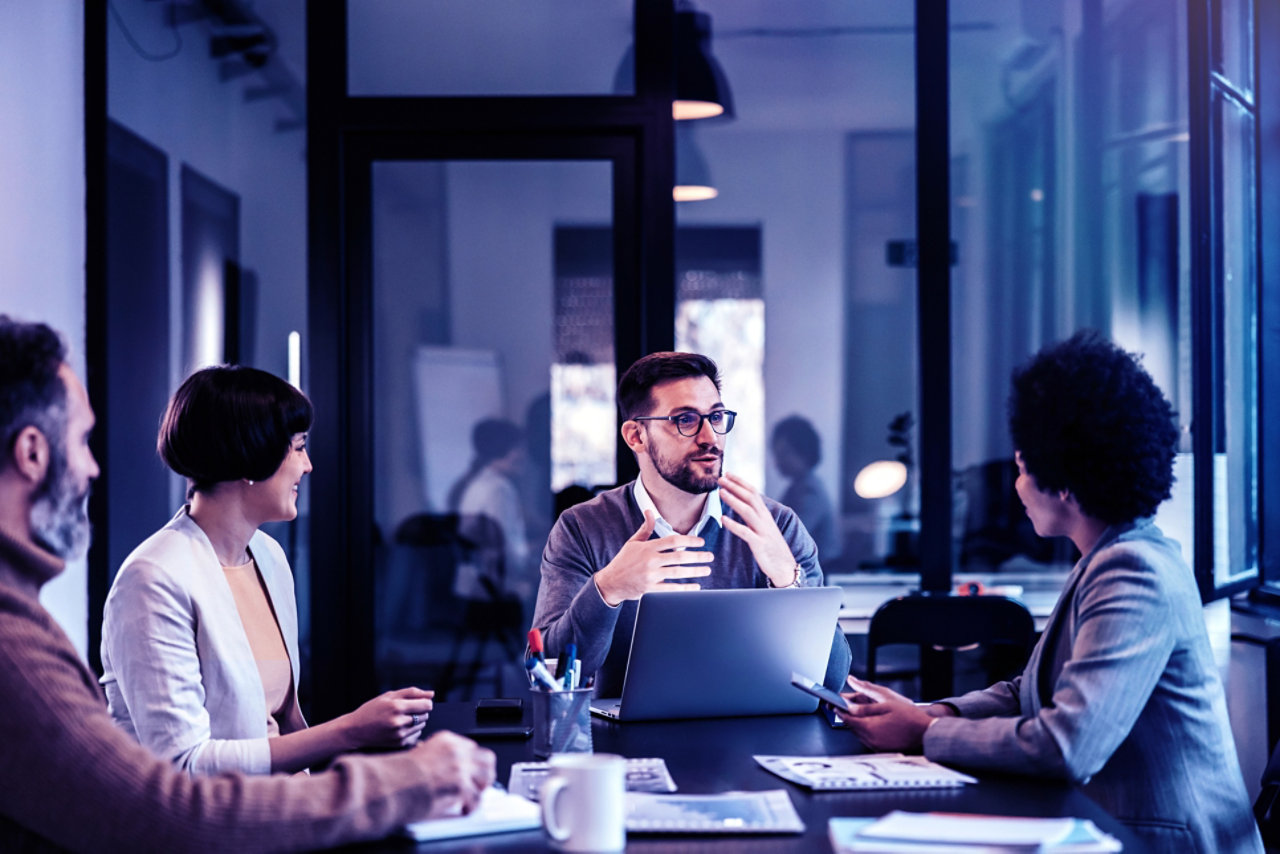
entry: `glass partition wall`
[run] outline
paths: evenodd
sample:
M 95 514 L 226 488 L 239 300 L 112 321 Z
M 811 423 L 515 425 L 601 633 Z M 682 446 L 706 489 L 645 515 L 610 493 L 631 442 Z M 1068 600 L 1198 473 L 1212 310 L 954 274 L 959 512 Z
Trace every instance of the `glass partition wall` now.
M 1152 0 L 1012 4 L 957 0 L 949 5 L 950 381 L 946 470 L 921 465 L 938 417 L 925 418 L 917 235 L 916 24 L 910 8 L 703 0 L 696 4 L 624 4 L 573 20 L 590 29 L 564 72 L 495 77 L 478 52 L 437 51 L 417 66 L 379 77 L 364 39 L 414 10 L 391 1 L 353 5 L 342 38 L 352 61 L 339 85 L 348 99 L 331 117 L 339 136 L 361 142 L 386 132 L 454 146 L 444 159 L 370 157 L 369 246 L 349 253 L 347 275 L 371 271 L 368 324 L 338 349 L 373 355 L 339 404 L 355 416 L 346 443 L 377 448 L 367 479 L 375 592 L 351 609 L 372 612 L 369 648 L 341 653 L 378 661 L 377 687 L 423 678 L 457 691 L 500 689 L 517 640 L 476 655 L 454 648 L 464 586 L 495 559 L 483 536 L 461 533 L 461 501 L 478 449 L 468 431 L 488 417 L 514 424 L 526 441 L 513 483 L 524 506 L 525 566 L 532 566 L 558 502 L 635 476 L 634 461 L 618 446 L 611 394 L 618 372 L 643 352 L 673 347 L 704 350 L 725 368 L 725 403 L 743 413 L 725 462 L 782 500 L 800 480 L 827 496 L 832 532 L 819 551 L 830 580 L 874 597 L 920 586 L 922 489 L 950 491 L 951 558 L 928 570 L 947 584 L 972 578 L 1051 603 L 1074 557 L 1067 542 L 1037 539 L 1017 499 L 1004 409 L 1011 370 L 1043 345 L 1090 325 L 1141 354 L 1177 409 L 1184 434 L 1177 493 L 1158 521 L 1182 541 L 1189 560 L 1221 581 L 1249 574 L 1253 534 L 1251 221 L 1250 92 L 1237 38 L 1214 42 L 1227 58 L 1196 87 L 1197 28 Z M 664 114 L 681 82 L 673 58 L 688 13 L 730 92 L 721 115 L 690 120 Z M 523 55 L 565 34 L 537 24 L 530 45 L 511 37 L 522 15 L 484 15 L 457 3 L 431 7 L 432 27 Z M 624 126 L 644 128 L 628 178 L 615 161 L 572 158 L 544 135 L 614 133 Z M 799 466 L 774 431 L 804 421 L 822 449 Z M 503 138 L 535 154 L 466 152 L 468 133 Z M 527 618 L 528 601 L 492 603 L 488 624 L 512 626 Z M 363 554 L 360 501 L 348 502 L 354 554 Z M 1232 13 L 1218 31 L 1238 36 L 1240 16 Z M 1215 253 L 1196 250 L 1209 228 Z
M 142 252 L 168 305 L 158 316 L 156 402 L 183 376 L 184 176 L 196 173 L 238 199 L 238 264 L 222 307 L 228 357 L 296 378 L 317 403 L 313 474 L 298 523 L 278 529 L 297 570 L 304 651 L 312 640 L 323 682 L 304 672 L 321 716 L 347 710 L 377 688 L 419 680 L 466 692 L 501 686 L 508 648 L 453 649 L 471 591 L 502 566 L 491 623 L 514 625 L 528 617 L 529 575 L 558 505 L 635 475 L 634 461 L 618 445 L 612 393 L 618 370 L 647 351 L 677 347 L 706 351 L 725 369 L 725 402 L 742 413 L 725 462 L 774 497 L 791 501 L 800 482 L 826 495 L 832 522 L 819 552 L 829 578 L 854 590 L 869 579 L 905 590 L 919 585 L 921 485 L 949 478 L 954 556 L 940 570 L 1051 597 L 1074 556 L 1066 545 L 1036 539 L 1016 497 L 1004 409 L 1011 369 L 1041 346 L 1092 325 L 1138 353 L 1174 403 L 1183 432 L 1176 493 L 1159 518 L 1196 567 L 1206 598 L 1252 582 L 1259 558 L 1256 9 L 1251 0 L 1197 0 L 1173 12 L 1158 0 L 1081 0 L 1019 4 L 958 0 L 949 3 L 950 465 L 939 474 L 922 468 L 922 357 L 917 259 L 916 23 L 910 4 L 803 4 L 777 0 L 542 2 L 427 3 L 369 0 L 326 8 L 283 1 L 253 3 L 265 37 L 210 58 L 222 19 L 178 20 L 142 1 L 118 2 L 97 31 L 108 47 L 113 168 L 152 160 L 153 215 L 170 229 Z M 687 120 L 672 116 L 679 34 L 691 12 L 732 96 L 723 115 Z M 523 559 L 504 530 L 462 525 L 467 487 L 501 447 L 513 448 L 502 476 L 521 507 Z M 113 563 L 181 497 L 161 485 L 145 527 L 128 532 L 107 518 L 92 569 L 91 638 Z M 801 421 L 821 450 L 797 463 L 784 437 Z M 112 378 L 128 368 L 115 344 L 107 382 L 90 389 L 113 412 Z M 480 423 L 487 423 L 485 463 L 475 467 Z M 94 332 L 119 341 L 118 320 Z M 151 453 L 139 442 L 120 459 Z
M 522 677 L 522 651 L 537 588 L 539 559 L 552 521 L 553 490 L 576 484 L 590 486 L 611 483 L 614 465 L 612 290 L 593 288 L 594 278 L 572 275 L 574 250 L 553 238 L 563 223 L 598 222 L 602 245 L 593 257 L 607 274 L 611 269 L 612 170 L 609 162 L 537 161 L 378 161 L 372 167 L 373 453 L 377 666 L 380 685 L 429 684 L 445 695 L 454 691 L 498 694 Z
M 529 108 L 506 134 L 512 151 L 527 145 L 563 158 L 564 152 L 538 142 L 540 124 L 556 129 L 640 92 L 648 54 L 625 22 L 594 12 L 573 25 L 597 30 L 578 39 L 573 71 L 556 77 L 489 74 L 472 52 L 433 52 L 387 77 L 365 43 L 369 34 L 422 13 L 393 2 L 352 4 L 347 25 L 349 104 L 373 126 L 358 139 L 369 150 L 369 248 L 350 253 L 353 274 L 371 276 L 368 296 L 351 295 L 370 326 L 354 334 L 372 356 L 354 436 L 368 430 L 370 495 L 373 653 L 378 689 L 414 681 L 456 696 L 511 687 L 536 585 L 538 559 L 556 509 L 635 473 L 629 453 L 619 454 L 613 398 L 618 370 L 645 351 L 672 347 L 707 353 L 721 365 L 725 403 L 740 412 L 725 464 L 777 499 L 800 485 L 826 494 L 826 518 L 808 523 L 823 534 L 820 557 L 831 576 L 883 569 L 892 518 L 912 496 L 860 497 L 852 485 L 860 468 L 903 451 L 888 436 L 896 414 L 913 410 L 916 371 L 914 270 L 888 248 L 914 238 L 913 17 L 910 9 L 820 8 L 765 0 L 697 3 L 712 54 L 732 91 L 731 109 L 721 117 L 674 122 L 675 183 L 685 183 L 690 155 L 711 166 L 712 199 L 674 203 L 675 189 L 631 199 L 638 221 L 664 206 L 675 214 L 666 331 L 626 359 L 619 344 L 651 321 L 619 304 L 618 253 L 619 172 L 609 161 L 381 157 L 376 128 L 398 123 L 397 140 L 447 138 L 457 152 L 468 127 L 484 133 L 506 122 L 499 107 Z M 436 32 L 488 33 L 501 46 L 525 16 L 484 16 L 462 5 L 431 7 Z M 492 486 L 495 472 L 513 488 L 522 530 L 472 521 L 481 477 Z M 803 421 L 822 449 L 798 468 L 773 435 L 781 422 Z M 511 466 L 481 446 L 483 428 L 521 438 Z M 348 214 L 362 230 L 363 179 L 356 175 Z M 385 119 L 422 96 L 419 118 Z M 550 120 L 528 118 L 539 101 L 555 114 Z M 606 64 L 615 71 L 602 92 L 598 70 Z M 515 45 L 514 67 L 533 47 Z M 364 154 L 343 167 L 364 172 Z M 585 111 L 570 119 L 566 97 Z M 681 5 L 671 30 L 679 41 Z

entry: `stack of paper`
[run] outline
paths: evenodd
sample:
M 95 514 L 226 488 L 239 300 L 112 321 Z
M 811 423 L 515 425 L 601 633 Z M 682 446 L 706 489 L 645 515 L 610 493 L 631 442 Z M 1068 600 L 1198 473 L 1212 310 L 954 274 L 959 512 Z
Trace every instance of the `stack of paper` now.
M 869 853 L 876 854 L 904 854 L 908 852 L 947 852 L 951 854 L 1021 854 L 1025 852 L 1053 852 L 1057 854 L 1085 854 L 1089 852 L 1117 852 L 1122 848 L 1119 841 L 1101 832 L 1091 821 L 1073 818 L 1032 818 L 965 814 L 894 812 L 879 819 L 857 818 L 832 818 L 829 822 L 829 835 L 835 854 Z

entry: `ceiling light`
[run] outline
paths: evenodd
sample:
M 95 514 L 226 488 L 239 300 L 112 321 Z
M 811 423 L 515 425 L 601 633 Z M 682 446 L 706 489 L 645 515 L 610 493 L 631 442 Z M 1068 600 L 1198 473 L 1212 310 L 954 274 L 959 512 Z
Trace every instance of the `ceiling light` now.
M 675 160 L 676 181 L 673 191 L 673 199 L 678 202 L 708 200 L 716 197 L 718 193 L 712 182 L 707 162 L 693 137 L 693 126 L 686 124 L 676 124 L 676 143 Z
M 709 14 L 697 10 L 690 4 L 682 4 L 675 12 L 675 46 L 676 90 L 672 116 L 678 121 L 723 116 L 730 119 L 734 114 L 733 102 L 726 75 L 718 62 L 711 53 L 711 19 Z

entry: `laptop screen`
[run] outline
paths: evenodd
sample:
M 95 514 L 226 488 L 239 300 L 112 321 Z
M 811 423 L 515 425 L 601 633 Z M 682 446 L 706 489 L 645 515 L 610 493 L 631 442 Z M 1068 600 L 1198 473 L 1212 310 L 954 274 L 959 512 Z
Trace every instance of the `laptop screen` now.
M 639 602 L 620 706 L 612 718 L 635 720 L 798 713 L 814 712 L 818 701 L 790 685 L 792 672 L 820 675 L 826 672 L 843 594 L 838 587 L 815 588 L 708 590 L 652 593 L 644 595 Z M 611 703 L 598 699 L 592 709 L 600 711 Z

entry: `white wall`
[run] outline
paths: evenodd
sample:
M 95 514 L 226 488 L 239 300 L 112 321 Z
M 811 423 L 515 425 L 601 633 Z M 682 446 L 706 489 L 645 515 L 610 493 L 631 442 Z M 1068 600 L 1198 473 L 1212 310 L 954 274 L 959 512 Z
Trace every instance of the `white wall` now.
M 84 331 L 85 197 L 83 116 L 83 12 L 80 3 L 62 2 L 0 3 L 0 115 L 4 116 L 5 132 L 0 135 L 0 311 L 24 320 L 45 322 L 62 331 L 71 347 L 71 363 L 80 377 L 84 375 Z M 64 573 L 45 587 L 41 599 L 84 657 L 87 647 L 87 578 L 85 561 L 74 561 Z

